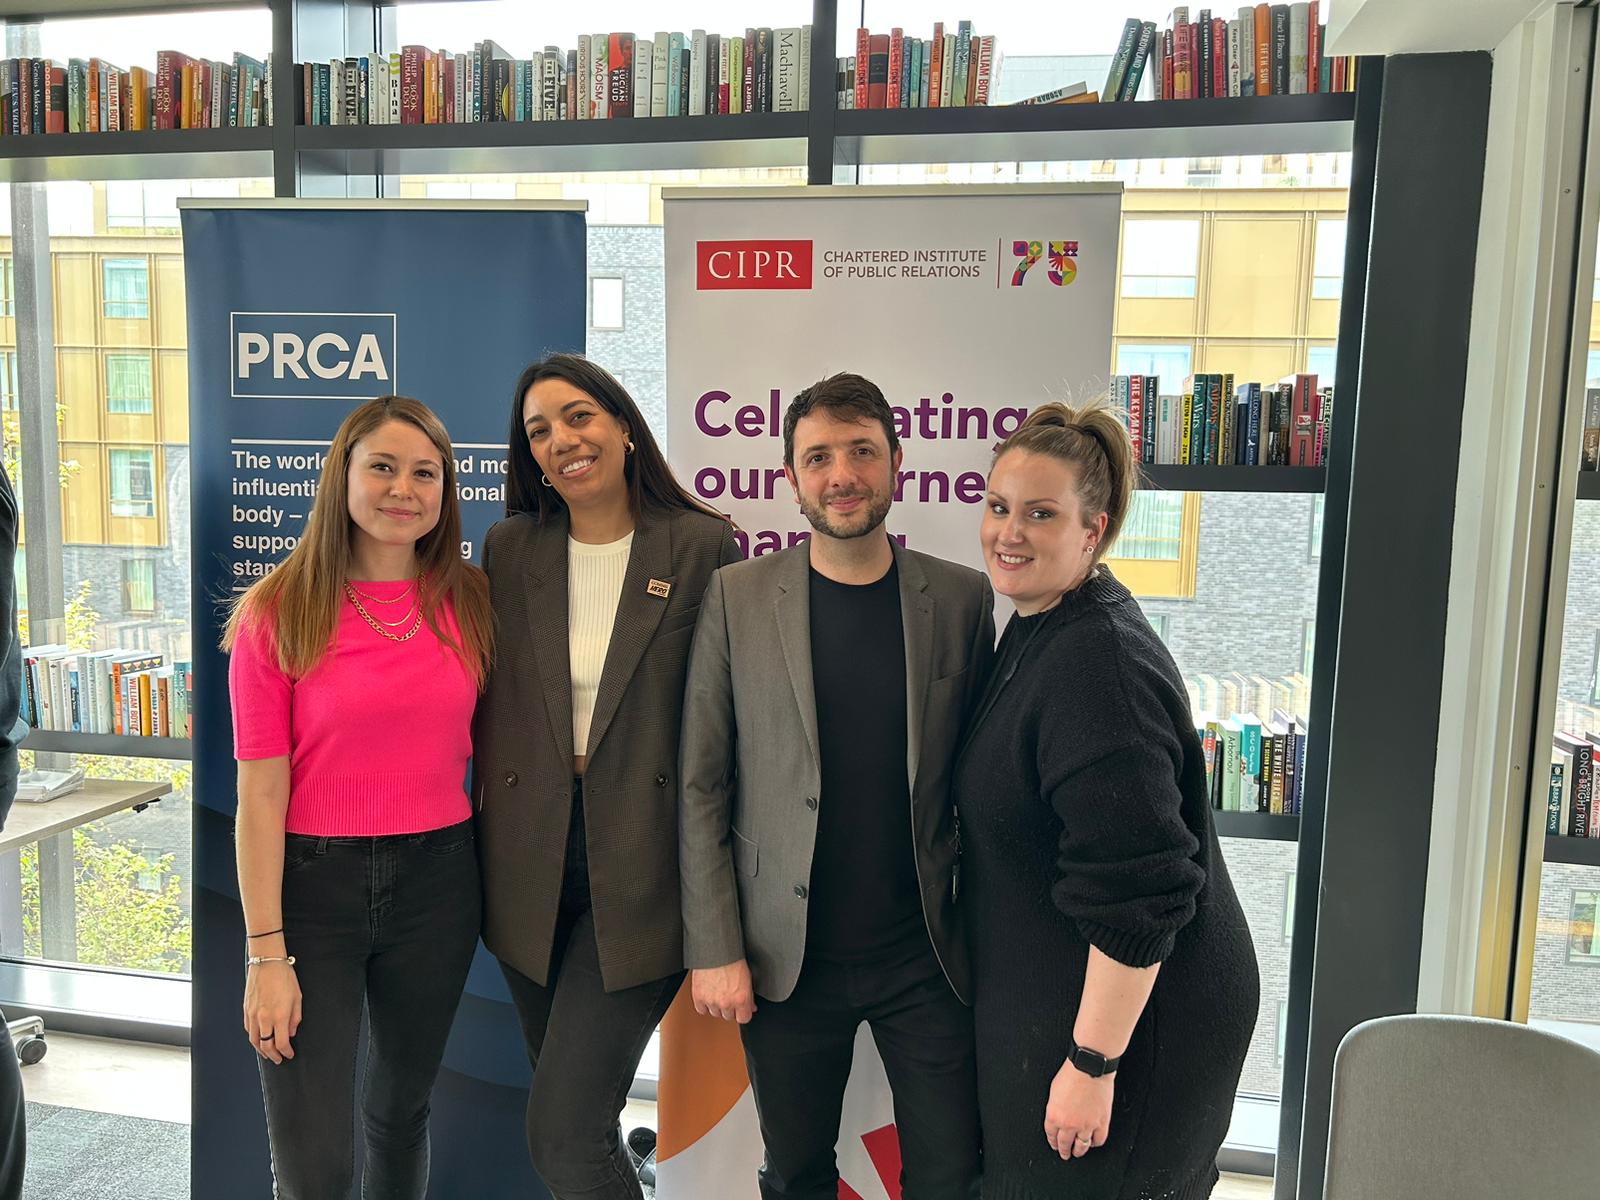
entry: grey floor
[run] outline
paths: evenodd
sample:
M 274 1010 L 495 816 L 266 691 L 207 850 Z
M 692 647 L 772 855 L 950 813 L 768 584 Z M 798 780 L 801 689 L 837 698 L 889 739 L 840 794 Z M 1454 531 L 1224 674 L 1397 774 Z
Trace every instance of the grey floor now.
M 189 1188 L 189 1125 L 29 1102 L 27 1106 L 27 1164 L 23 1200 L 186 1200 Z

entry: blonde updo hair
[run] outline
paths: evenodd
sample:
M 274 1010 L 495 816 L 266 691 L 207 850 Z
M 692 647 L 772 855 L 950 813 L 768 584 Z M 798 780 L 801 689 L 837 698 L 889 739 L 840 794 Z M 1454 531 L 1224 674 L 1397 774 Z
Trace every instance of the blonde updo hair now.
M 1086 519 L 1103 512 L 1107 514 L 1107 529 L 1095 548 L 1096 564 L 1107 554 L 1124 523 L 1135 486 L 1137 466 L 1130 437 L 1119 415 L 1103 397 L 1080 406 L 1054 402 L 1034 408 L 1020 427 L 996 448 L 990 471 L 1006 453 L 1019 450 L 1052 457 L 1072 466 L 1076 470 L 1078 499 Z

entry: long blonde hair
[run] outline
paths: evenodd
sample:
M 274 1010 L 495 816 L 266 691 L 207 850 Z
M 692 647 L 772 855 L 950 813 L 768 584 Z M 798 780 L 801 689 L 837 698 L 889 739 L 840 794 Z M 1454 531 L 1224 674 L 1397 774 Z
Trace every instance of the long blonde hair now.
M 1055 401 L 1032 410 L 1019 428 L 997 447 L 990 467 L 1009 451 L 1020 450 L 1050 456 L 1076 468 L 1078 498 L 1085 518 L 1091 522 L 1101 511 L 1107 514 L 1107 528 L 1096 546 L 1094 562 L 1098 563 L 1108 552 L 1124 523 L 1135 486 L 1137 466 L 1129 433 L 1111 405 L 1103 397 L 1078 406 Z
M 485 574 L 460 556 L 461 523 L 451 442 L 443 425 L 432 411 L 415 399 L 390 394 L 366 402 L 351 411 L 339 428 L 328 451 L 309 518 L 300 541 L 281 564 L 234 601 L 223 633 L 222 648 L 230 652 L 245 622 L 270 633 L 281 669 L 299 679 L 316 667 L 332 646 L 351 557 L 352 522 L 347 504 L 348 472 L 355 445 L 390 421 L 409 423 L 428 437 L 441 456 L 443 477 L 439 522 L 415 543 L 421 574 L 422 619 L 440 640 L 456 653 L 481 689 L 492 649 L 493 623 Z M 446 600 L 453 606 L 460 641 L 439 625 L 437 611 Z

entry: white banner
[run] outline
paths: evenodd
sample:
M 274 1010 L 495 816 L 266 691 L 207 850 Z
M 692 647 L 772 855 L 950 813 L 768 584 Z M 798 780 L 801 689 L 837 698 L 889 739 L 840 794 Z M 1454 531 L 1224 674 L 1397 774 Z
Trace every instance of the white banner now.
M 1109 371 L 1120 226 L 1121 185 L 946 188 L 821 187 L 725 191 L 672 190 L 665 197 L 669 456 L 678 475 L 702 500 L 735 518 L 747 555 L 792 546 L 809 529 L 783 476 L 782 418 L 798 391 L 827 375 L 847 370 L 880 386 L 894 411 L 905 460 L 888 530 L 908 546 L 980 568 L 978 527 L 991 451 L 1039 402 L 1086 399 L 1104 389 Z M 663 1028 L 658 1193 L 659 1200 L 756 1200 L 760 1139 L 735 1031 L 700 1016 L 681 998 Z M 838 1140 L 842 1198 L 899 1200 L 899 1156 L 887 1083 L 863 1028 Z
M 1030 408 L 1049 399 L 1081 400 L 1102 390 L 1108 379 L 1120 226 L 1121 185 L 920 188 L 839 187 L 724 191 L 672 190 L 665 195 L 669 449 L 674 469 L 699 497 L 735 518 L 753 555 L 783 548 L 809 529 L 782 475 L 782 412 L 798 391 L 826 375 L 847 370 L 874 380 L 894 409 L 904 455 L 901 486 L 887 526 L 912 547 L 979 567 L 978 518 L 992 446 L 1015 429 Z

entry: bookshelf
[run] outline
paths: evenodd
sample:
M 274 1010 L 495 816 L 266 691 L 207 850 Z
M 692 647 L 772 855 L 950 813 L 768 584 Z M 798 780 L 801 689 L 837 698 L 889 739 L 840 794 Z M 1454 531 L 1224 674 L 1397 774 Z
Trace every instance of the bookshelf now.
M 835 113 L 835 162 L 848 165 L 957 161 L 1031 161 L 1214 156 L 1348 151 L 1350 147 L 1355 93 L 1318 94 L 1188 100 L 932 109 L 843 110 Z
M 1547 835 L 1545 839 L 1544 862 L 1588 866 L 1600 868 L 1600 839 Z
M 1297 841 L 1299 836 L 1300 816 L 1294 815 L 1254 812 L 1238 812 L 1213 810 L 1213 817 L 1218 834 L 1222 837 L 1282 841 Z
M 795 166 L 806 161 L 808 112 L 715 116 L 662 117 L 588 121 L 464 123 L 432 125 L 296 126 L 294 143 L 302 165 L 321 173 L 386 174 L 506 173 L 552 171 L 652 170 Z
M 192 759 L 192 742 L 187 738 L 111 735 L 32 729 L 19 745 L 21 749 L 39 752 L 81 754 L 120 757 L 152 758 L 185 761 Z
M 1320 494 L 1325 489 L 1326 467 L 1141 464 L 1139 487 L 1145 490 L 1220 492 Z
M 211 129 L 0 136 L 0 181 L 27 182 L 254 177 L 269 176 L 273 170 L 273 131 L 269 128 Z

